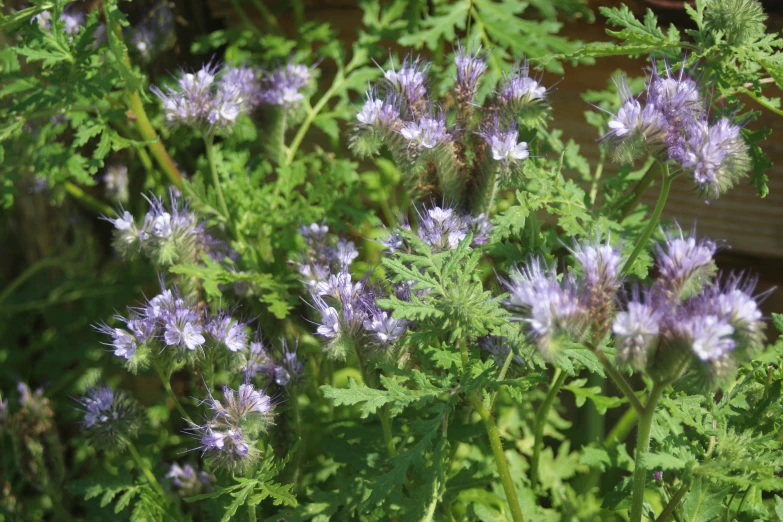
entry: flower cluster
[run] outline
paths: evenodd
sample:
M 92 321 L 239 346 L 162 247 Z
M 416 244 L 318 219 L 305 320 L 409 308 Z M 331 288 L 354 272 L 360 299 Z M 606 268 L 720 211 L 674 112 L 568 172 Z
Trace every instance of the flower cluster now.
M 583 339 L 589 335 L 595 340 L 602 339 L 609 328 L 617 290 L 621 284 L 620 265 L 622 258 L 618 250 L 607 243 L 593 242 L 577 243 L 572 251 L 582 273 L 568 272 L 559 277 L 554 267 L 539 257 L 535 257 L 524 267 L 513 270 L 509 281 L 503 281 L 510 294 L 505 304 L 524 322 L 540 353 L 549 360 L 555 359 L 560 345 L 570 339 Z
M 257 74 L 251 68 L 224 66 L 220 72 L 215 64 L 207 64 L 195 73 L 182 73 L 177 82 L 177 87 L 166 87 L 165 91 L 155 86 L 151 87 L 152 91 L 162 100 L 166 121 L 173 125 L 183 125 L 197 129 L 206 135 L 211 133 L 217 128 L 230 128 L 241 114 L 252 110 L 260 101 L 259 95 L 260 81 Z
M 129 394 L 120 390 L 116 391 L 107 386 L 99 385 L 87 389 L 85 395 L 77 400 L 83 408 L 84 418 L 82 422 L 86 435 L 93 441 L 108 450 L 121 449 L 136 435 L 141 425 L 143 413 L 139 405 Z
M 269 382 L 273 382 L 278 386 L 286 387 L 290 385 L 295 385 L 299 382 L 304 371 L 304 364 L 297 355 L 298 345 L 298 338 L 291 348 L 284 338 L 280 338 L 280 348 L 279 353 L 268 349 L 260 339 L 250 342 L 247 348 L 241 352 L 239 368 L 252 378 L 261 375 L 266 376 Z
M 417 232 L 418 237 L 436 252 L 446 251 L 455 249 L 468 235 L 472 234 L 471 247 L 486 244 L 492 229 L 492 224 L 486 215 L 482 214 L 475 217 L 461 214 L 452 208 L 433 206 L 429 208 L 417 209 L 419 222 Z M 413 248 L 404 238 L 401 230 L 410 231 L 410 226 L 404 219 L 397 230 L 392 230 L 381 242 L 388 252 L 403 250 L 409 251 Z
M 383 77 L 368 89 L 364 105 L 358 113 L 350 146 L 359 155 L 375 154 L 382 145 L 387 147 L 402 173 L 411 196 L 420 201 L 427 198 L 442 199 L 458 206 L 466 204 L 475 214 L 489 212 L 498 180 L 507 180 L 511 172 L 522 172 L 518 168 L 529 155 L 527 140 L 546 118 L 546 90 L 537 79 L 531 78 L 527 63 L 517 66 L 498 83 L 495 91 L 479 102 L 480 83 L 487 70 L 486 54 L 478 50 L 472 53 L 459 45 L 454 57 L 456 74 L 453 90 L 446 101 L 434 99 L 427 85 L 432 64 L 420 58 L 406 58 L 397 70 L 393 67 L 383 71 Z
M 306 65 L 289 63 L 263 75 L 258 97 L 260 103 L 291 109 L 298 107 L 304 98 L 306 88 L 312 83 L 313 73 Z
M 508 339 L 504 337 L 494 336 L 488 336 L 478 340 L 479 347 L 490 356 L 498 367 L 503 367 L 510 353 L 513 351 Z M 512 365 L 523 366 L 526 364 L 524 358 L 517 354 L 513 354 L 511 361 Z
M 316 333 L 326 340 L 325 352 L 332 358 L 343 359 L 349 351 L 359 348 L 379 347 L 393 343 L 405 332 L 407 324 L 404 320 L 397 320 L 378 306 L 376 301 L 385 296 L 381 288 L 371 284 L 365 279 L 354 282 L 350 272 L 350 265 L 358 254 L 352 242 L 329 235 L 327 226 L 315 224 L 300 229 L 306 244 L 305 252 L 298 261 L 300 274 L 306 278 L 305 282 L 310 288 L 312 303 L 320 318 Z
M 114 355 L 125 360 L 131 371 L 146 366 L 150 357 L 155 357 L 167 350 L 172 350 L 177 359 L 203 355 L 205 350 L 221 350 L 228 355 L 245 351 L 247 342 L 246 323 L 231 317 L 228 313 L 222 312 L 212 315 L 205 312 L 179 295 L 177 289 L 170 290 L 163 287 L 162 292 L 138 308 L 129 308 L 127 317 L 117 316 L 118 321 L 125 324 L 125 328 L 111 327 L 105 324 L 98 325 L 96 330 L 112 338 L 108 344 L 113 350 Z
M 708 111 L 696 81 L 685 74 L 684 63 L 678 75 L 672 71 L 669 64 L 665 62 L 666 76 L 658 75 L 657 65 L 653 63 L 652 72 L 647 82 L 644 103 L 632 94 L 624 77 L 617 84 L 621 99 L 621 107 L 608 123 L 610 131 L 603 137 L 612 145 L 616 157 L 622 161 L 629 161 L 645 152 L 653 155 L 663 162 L 672 161 L 691 174 L 702 194 L 708 201 L 716 198 L 735 185 L 740 178 L 747 175 L 751 167 L 749 148 L 741 136 L 741 128 L 724 117 L 711 125 L 707 117 Z
M 171 486 L 176 489 L 179 494 L 184 497 L 192 496 L 203 493 L 212 489 L 211 485 L 216 481 L 215 476 L 199 470 L 198 467 L 188 464 L 181 466 L 177 463 L 173 463 L 164 477 L 171 479 Z
M 171 47 L 175 42 L 174 16 L 168 2 L 162 1 L 153 7 L 150 14 L 140 23 L 131 29 L 130 48 L 136 51 L 141 59 L 146 63 L 151 62 L 157 55 Z
M 114 247 L 124 257 L 131 258 L 142 252 L 157 265 L 168 266 L 176 262 L 196 262 L 204 252 L 216 261 L 237 255 L 225 243 L 213 237 L 206 229 L 205 225 L 189 208 L 186 201 L 179 196 L 177 189 L 171 189 L 169 193 L 170 206 L 166 206 L 161 198 L 153 195 L 149 198 L 150 208 L 141 223 L 137 223 L 129 211 L 120 209 L 115 218 L 105 218 L 115 226 Z
M 252 384 L 245 382 L 235 391 L 227 386 L 223 388 L 224 402 L 215 399 L 211 393 L 205 403 L 212 412 L 203 425 L 193 424 L 189 430 L 199 439 L 201 451 L 210 457 L 216 466 L 225 468 L 232 472 L 242 473 L 250 468 L 257 460 L 261 453 L 257 446 L 261 434 L 266 431 L 273 422 L 274 416 L 272 399 L 261 390 L 256 390 Z
M 128 191 L 128 182 L 129 182 L 127 166 L 118 164 L 108 166 L 103 176 L 103 180 L 106 191 L 110 198 L 124 203 L 128 201 L 129 194 Z
M 623 310 L 616 314 L 612 328 L 614 335 L 618 361 L 663 381 L 677 378 L 691 364 L 702 381 L 713 388 L 727 381 L 736 365 L 763 347 L 765 324 L 754 293 L 755 280 L 736 275 L 730 275 L 722 279 L 714 277 L 714 263 L 715 243 L 705 239 L 684 238 L 678 229 L 669 233 L 665 245 L 657 250 L 656 261 L 659 275 L 650 287 L 642 291 L 636 291 Z
M 28 437 L 35 437 L 45 433 L 52 428 L 52 422 L 54 415 L 49 399 L 44 397 L 42 388 L 32 391 L 26 383 L 18 382 L 17 387 L 19 394 L 18 404 L 20 408 L 14 415 L 10 415 L 8 401 L 0 399 L 0 428 L 4 427 L 19 431 L 21 435 Z

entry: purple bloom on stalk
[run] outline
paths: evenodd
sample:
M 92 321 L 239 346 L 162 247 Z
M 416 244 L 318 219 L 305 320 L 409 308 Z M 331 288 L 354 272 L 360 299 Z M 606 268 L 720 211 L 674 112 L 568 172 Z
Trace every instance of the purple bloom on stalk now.
M 657 247 L 656 261 L 660 274 L 658 281 L 658 287 L 663 289 L 667 298 L 671 299 L 679 297 L 686 286 L 689 282 L 710 274 L 714 268 L 713 258 L 717 249 L 716 243 L 705 237 L 697 241 L 694 237 L 684 238 L 681 228 L 677 227 L 668 231 L 665 245 Z
M 504 78 L 500 87 L 499 98 L 505 104 L 514 107 L 523 107 L 523 106 L 544 101 L 546 96 L 546 88 L 541 85 L 539 80 L 530 77 L 529 72 L 529 62 L 526 60 L 520 64 L 517 64 L 510 75 L 504 74 Z
M 221 313 L 211 319 L 207 325 L 207 331 L 214 340 L 223 345 L 232 352 L 237 352 L 245 349 L 247 338 L 245 328 L 247 324 L 239 321 L 235 321 L 228 313 Z
M 706 315 L 696 314 L 689 317 L 680 317 L 672 320 L 673 324 L 670 327 L 674 337 L 686 342 L 695 356 L 701 361 L 715 361 L 723 358 L 731 353 L 737 345 L 732 338 L 735 330 L 728 321 L 715 315 Z
M 197 323 L 199 314 L 186 308 L 176 310 L 175 314 L 166 318 L 164 339 L 167 346 L 174 346 L 192 351 L 200 348 L 205 342 L 202 325 Z
M 99 443 L 108 449 L 115 449 L 122 448 L 131 438 L 135 437 L 142 421 L 142 412 L 137 402 L 129 395 L 122 390 L 115 391 L 106 386 L 99 385 L 87 389 L 84 397 L 76 399 L 83 408 L 84 417 L 83 424 L 86 434 L 93 440 Z
M 624 160 L 633 159 L 645 147 L 652 152 L 656 152 L 665 148 L 667 135 L 669 128 L 664 114 L 656 105 L 649 103 L 643 107 L 637 98 L 633 96 L 625 78 L 623 76 L 619 82 L 615 82 L 621 97 L 621 107 L 608 123 L 609 131 L 602 139 L 607 140 L 614 146 L 616 155 Z
M 260 83 L 257 72 L 252 68 L 245 66 L 239 67 L 226 67 L 223 72 L 222 76 L 219 83 L 221 89 L 227 92 L 235 90 L 243 109 L 252 110 L 260 101 Z
M 564 335 L 580 337 L 587 317 L 587 312 L 580 301 L 576 287 L 570 277 L 566 275 L 562 284 L 558 281 L 556 271 L 551 267 L 547 267 L 540 258 L 533 258 L 525 268 L 512 271 L 510 281 L 503 281 L 511 295 L 505 303 L 517 313 L 518 319 L 526 323 L 532 336 L 537 342 L 537 347 L 545 358 L 553 358 L 558 339 Z
M 617 352 L 617 360 L 619 364 L 631 366 L 634 370 L 642 370 L 646 367 L 650 355 L 657 345 L 661 327 L 663 312 L 652 303 L 648 293 L 644 301 L 640 300 L 637 295 L 635 299 L 628 303 L 625 311 L 621 311 L 616 314 L 612 328 Z
M 675 76 L 667 60 L 665 61 L 666 77 L 660 76 L 657 71 L 657 64 L 653 61 L 650 78 L 647 87 L 647 103 L 658 107 L 665 115 L 669 124 L 673 125 L 685 123 L 700 114 L 703 110 L 703 103 L 697 82 L 685 74 L 684 60 L 681 66 L 679 73 Z
M 529 157 L 528 143 L 518 141 L 518 132 L 516 128 L 511 127 L 506 130 L 502 130 L 497 120 L 491 125 L 487 126 L 485 130 L 480 134 L 489 146 L 494 160 L 503 162 L 505 164 L 512 164 L 525 159 Z
M 479 50 L 472 54 L 459 44 L 454 60 L 456 67 L 456 86 L 457 96 L 462 104 L 471 102 L 476 92 L 479 80 L 487 70 L 486 55 Z
M 751 167 L 751 161 L 748 147 L 740 135 L 741 129 L 723 117 L 716 124 L 709 126 L 704 120 L 691 125 L 689 130 L 690 136 L 681 149 L 677 149 L 676 155 L 684 169 L 691 170 L 695 181 L 707 200 L 715 199 L 734 186 L 739 179 L 747 175 Z
M 280 386 L 287 386 L 290 382 L 296 383 L 304 370 L 304 364 L 299 360 L 297 355 L 298 343 L 298 338 L 291 349 L 285 339 L 281 337 L 281 348 L 282 356 L 280 361 L 274 365 L 273 374 L 273 378 L 276 384 Z
M 371 90 L 367 92 L 365 104 L 361 110 L 357 114 L 357 120 L 362 124 L 370 126 L 391 129 L 396 128 L 399 122 L 401 109 L 394 96 L 387 96 L 385 100 L 378 99 L 374 92 Z
M 215 477 L 208 474 L 189 464 L 181 466 L 177 463 L 173 463 L 169 468 L 165 476 L 167 478 L 172 479 L 171 485 L 179 490 L 183 496 L 191 496 L 197 494 L 204 489 L 204 486 L 208 486 L 215 481 Z
M 472 245 L 482 245 L 487 243 L 493 227 L 491 220 L 483 212 L 479 215 L 471 219 L 470 228 L 473 234 L 473 238 Z
M 106 190 L 111 197 L 121 201 L 128 201 L 128 170 L 126 166 L 122 165 L 112 165 L 107 168 L 103 178 Z
M 262 89 L 259 96 L 260 101 L 267 104 L 281 106 L 287 108 L 291 108 L 297 106 L 305 96 L 301 91 L 308 85 L 312 76 L 311 72 L 306 66 L 299 64 L 288 63 L 285 67 L 280 67 L 262 78 Z
M 396 341 L 406 330 L 407 324 L 407 320 L 398 320 L 394 318 L 387 312 L 379 310 L 363 322 L 364 328 L 374 334 L 378 341 L 385 344 Z
M 403 63 L 399 71 L 395 71 L 393 68 L 384 72 L 384 78 L 395 91 L 404 97 L 409 106 L 414 106 L 421 105 L 425 99 L 427 94 L 425 83 L 428 65 L 418 59 L 413 59 L 407 58 Z

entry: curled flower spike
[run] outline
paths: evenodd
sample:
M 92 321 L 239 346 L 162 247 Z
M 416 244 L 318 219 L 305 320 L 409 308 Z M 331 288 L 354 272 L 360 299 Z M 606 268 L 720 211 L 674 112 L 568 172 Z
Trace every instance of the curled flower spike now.
M 555 269 L 546 266 L 540 258 L 533 258 L 523 270 L 518 268 L 512 271 L 510 281 L 502 281 L 511 294 L 506 303 L 515 313 L 515 318 L 527 324 L 530 334 L 535 340 L 540 353 L 549 360 L 553 360 L 561 338 L 565 336 L 582 337 L 587 317 L 587 311 L 580 301 L 576 286 L 570 276 L 565 276 L 563 284 L 558 281 Z
M 480 49 L 472 53 L 467 50 L 460 44 L 457 49 L 454 59 L 456 70 L 456 94 L 457 102 L 461 105 L 466 105 L 472 103 L 476 93 L 479 81 L 488 69 L 486 58 L 486 53 L 481 52 Z
M 384 100 L 379 99 L 371 89 L 366 93 L 366 101 L 362 109 L 357 114 L 357 120 L 364 125 L 387 130 L 396 130 L 400 127 L 401 123 L 400 119 L 401 109 L 396 97 L 388 94 Z
M 404 100 L 407 107 L 415 113 L 420 113 L 426 103 L 427 91 L 425 83 L 429 65 L 418 58 L 414 59 L 408 56 L 404 61 L 398 72 L 394 68 L 384 71 L 384 78 L 387 89 L 401 96 Z
M 644 300 L 639 300 L 638 291 L 636 297 L 628 303 L 626 311 L 621 311 L 616 314 L 612 327 L 617 351 L 616 357 L 619 364 L 629 366 L 635 370 L 640 371 L 646 368 L 650 356 L 657 347 L 663 311 L 653 303 L 650 294 L 645 294 Z
M 701 280 L 712 275 L 715 269 L 713 258 L 717 249 L 717 244 L 707 238 L 703 238 L 697 241 L 693 236 L 685 238 L 680 227 L 676 226 L 667 232 L 666 240 L 663 246 L 658 246 L 655 258 L 660 275 L 656 283 L 657 290 L 662 291 L 667 299 L 675 301 L 679 299 L 683 293 L 689 291 L 689 286 L 701 284 Z
M 748 147 L 740 135 L 741 129 L 723 117 L 715 124 L 710 126 L 704 121 L 694 123 L 690 129 L 690 136 L 685 145 L 679 159 L 684 168 L 693 172 L 694 181 L 708 201 L 717 198 L 735 185 L 737 181 L 749 173 L 751 166 L 751 160 Z
M 84 419 L 82 423 L 87 436 L 107 449 L 122 449 L 137 433 L 142 421 L 142 412 L 140 406 L 129 394 L 120 390 L 116 391 L 106 386 L 98 385 L 87 390 L 85 395 L 77 400 L 84 409 Z
M 259 95 L 260 102 L 265 104 L 279 106 L 288 109 L 292 109 L 298 107 L 304 98 L 304 90 L 310 83 L 313 76 L 311 70 L 306 65 L 289 63 L 271 72 L 264 75 L 262 89 Z
M 664 114 L 658 107 L 653 104 L 642 105 L 632 94 L 625 78 L 623 76 L 619 82 L 615 82 L 621 97 L 621 107 L 608 124 L 609 130 L 602 139 L 608 141 L 614 149 L 615 156 L 622 161 L 632 160 L 645 150 L 652 154 L 656 154 L 666 148 L 669 128 Z
M 261 434 L 266 431 L 273 421 L 273 404 L 271 398 L 261 391 L 254 388 L 252 384 L 246 382 L 235 391 L 226 386 L 223 390 L 225 404 L 215 399 L 211 393 L 205 402 L 213 413 L 202 425 L 192 424 L 188 430 L 199 440 L 202 453 L 211 457 L 214 465 L 225 468 L 232 472 L 243 473 L 253 466 L 260 454 L 257 444 Z
M 580 281 L 580 297 L 590 316 L 594 338 L 601 339 L 610 327 L 615 296 L 621 283 L 620 267 L 622 260 L 622 254 L 612 246 L 608 237 L 606 242 L 602 244 L 598 241 L 592 242 L 582 242 L 575 244 L 573 254 L 582 269 L 582 277 Z
M 523 109 L 529 106 L 545 102 L 546 98 L 546 88 L 541 85 L 539 80 L 532 78 L 529 74 L 529 62 L 526 60 L 520 64 L 517 64 L 510 75 L 505 75 L 499 91 L 499 97 L 502 103 L 517 110 Z

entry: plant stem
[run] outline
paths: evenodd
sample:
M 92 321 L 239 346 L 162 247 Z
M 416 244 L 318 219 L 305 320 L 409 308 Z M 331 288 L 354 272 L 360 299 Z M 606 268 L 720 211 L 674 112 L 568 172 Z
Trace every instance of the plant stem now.
M 247 504 L 248 512 L 248 518 L 249 522 L 257 522 L 256 511 L 256 506 L 253 504 Z
M 158 481 L 148 467 L 144 463 L 138 451 L 132 441 L 128 441 L 127 446 L 137 465 L 142 471 L 152 488 L 165 500 L 166 496 L 165 492 Z
M 606 355 L 602 350 L 595 348 L 594 352 L 604 367 L 607 373 L 613 380 L 629 401 L 632 407 L 641 415 L 644 411 L 644 407 L 623 375 L 611 364 Z
M 513 522 L 524 522 L 524 518 L 520 506 L 517 495 L 502 446 L 498 428 L 491 414 L 484 405 L 482 401 L 474 397 L 469 397 L 469 400 L 484 422 L 489 440 L 510 510 Z
M 666 202 L 672 182 L 674 178 L 669 175 L 668 165 L 664 164 L 662 175 L 663 179 L 660 194 L 655 208 L 649 221 L 630 256 L 626 261 L 622 269 L 622 274 L 627 274 L 629 270 L 633 265 L 634 261 L 645 246 L 655 230 L 657 226 Z
M 378 409 L 378 415 L 382 425 L 385 443 L 388 455 L 393 458 L 396 454 L 396 449 L 391 428 L 391 421 L 389 414 L 388 405 L 385 405 Z M 355 350 L 360 371 L 364 382 L 368 387 L 377 388 L 378 386 L 374 378 L 370 380 L 371 374 L 366 367 L 365 362 L 359 350 Z
M 509 352 L 498 376 L 497 381 L 502 381 L 504 380 L 514 356 L 513 350 L 509 349 Z M 490 409 L 494 410 L 495 403 L 499 390 L 495 390 L 492 394 L 490 402 Z
M 657 172 L 649 166 L 644 175 L 637 183 L 630 194 L 624 198 L 625 201 L 620 205 L 619 210 L 622 218 L 627 217 L 635 207 L 643 195 L 652 183 Z
M 176 408 L 182 417 L 191 424 L 193 424 L 193 421 L 184 408 L 173 391 L 170 382 L 170 377 L 165 376 L 159 365 L 157 363 L 153 363 L 154 366 L 164 386 L 168 395 L 172 400 Z
M 686 483 L 681 486 L 667 504 L 660 514 L 656 520 L 656 522 L 665 522 L 672 514 L 692 485 L 690 483 Z
M 469 354 L 466 340 L 462 337 L 459 342 L 459 346 L 461 358 L 463 374 L 464 376 L 468 370 L 469 360 Z
M 219 204 L 225 220 L 229 223 L 231 222 L 230 215 L 223 194 L 217 171 L 214 155 L 214 136 L 211 132 L 204 136 L 204 142 L 212 178 L 213 186 L 217 194 Z
M 44 258 L 31 265 L 0 292 L 0 304 L 2 304 L 15 290 L 39 271 L 50 266 L 61 266 L 62 258 Z
M 102 215 L 110 216 L 114 214 L 115 212 L 113 208 L 99 199 L 95 198 L 73 183 L 69 181 L 63 182 L 63 186 L 67 192 L 85 206 L 90 209 Z
M 566 378 L 567 374 L 559 368 L 556 368 L 549 390 L 535 417 L 535 431 L 533 453 L 530 470 L 530 479 L 534 489 L 539 481 L 538 473 L 540 460 L 540 456 L 543 444 L 543 434 L 547 418 L 556 397 Z
M 606 436 L 604 440 L 606 443 L 621 442 L 625 440 L 636 423 L 638 417 L 637 410 L 631 406 L 617 422 Z
M 647 470 L 643 462 L 645 454 L 649 451 L 652 424 L 657 404 L 665 385 L 658 382 L 655 382 L 646 405 L 640 414 L 639 419 L 635 457 L 635 467 L 633 477 L 633 491 L 629 522 L 641 522 L 644 500 L 644 496 L 647 476 Z
M 290 385 L 290 400 L 292 409 L 291 409 L 294 425 L 295 440 L 302 441 L 300 409 L 298 402 L 298 391 L 295 383 Z M 294 464 L 293 483 L 295 492 L 297 490 L 298 482 L 301 460 L 301 456 L 304 449 L 304 445 L 302 442 L 298 449 Z
M 251 0 L 251 2 L 256 8 L 262 16 L 268 31 L 275 34 L 282 34 L 279 24 L 275 16 L 262 0 Z
M 153 141 L 149 145 L 150 151 L 157 161 L 163 171 L 174 185 L 178 187 L 182 187 L 182 177 L 175 163 L 169 155 L 151 123 L 144 109 L 143 103 L 138 91 L 131 92 L 126 86 L 126 92 L 130 107 L 135 116 L 136 126 L 143 138 L 148 141 Z M 110 19 L 110 29 L 118 40 L 122 42 L 122 29 L 118 21 L 114 19 Z M 132 69 L 130 58 L 126 47 L 123 56 L 123 61 L 128 68 Z

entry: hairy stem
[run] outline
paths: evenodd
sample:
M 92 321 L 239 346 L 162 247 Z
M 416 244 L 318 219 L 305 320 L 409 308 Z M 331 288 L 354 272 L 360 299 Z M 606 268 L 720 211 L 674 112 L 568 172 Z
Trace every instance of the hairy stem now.
M 345 76 L 346 72 L 342 68 L 338 68 L 337 72 L 332 84 L 329 88 L 321 97 L 314 107 L 308 108 L 307 115 L 302 123 L 293 139 L 285 157 L 286 163 L 291 163 L 295 157 L 297 151 L 310 127 L 317 116 L 336 92 L 341 88 L 345 81 Z
M 301 421 L 299 404 L 298 401 L 298 392 L 295 384 L 291 384 L 290 389 L 290 394 L 291 410 L 294 427 L 294 433 L 297 441 L 302 441 Z M 301 443 L 294 461 L 294 469 L 292 482 L 295 491 L 297 490 L 301 461 L 301 456 L 304 449 L 303 443 Z
M 637 183 L 629 195 L 624 198 L 619 208 L 620 213 L 622 218 L 627 217 L 637 205 L 642 196 L 652 183 L 655 177 L 656 173 L 655 169 L 649 168 L 649 166 L 644 175 Z
M 627 398 L 634 409 L 641 415 L 645 409 L 634 392 L 630 385 L 624 377 L 612 364 L 602 350 L 595 348 L 594 352 L 604 367 L 607 373 L 612 379 Z
M 663 177 L 661 191 L 653 213 L 649 220 L 647 225 L 628 259 L 626 261 L 622 269 L 622 274 L 627 274 L 639 254 L 646 246 L 649 239 L 652 235 L 658 225 L 663 210 L 674 178 L 669 175 L 668 165 L 664 164 L 662 176 Z
M 247 504 L 248 514 L 248 518 L 249 522 L 257 522 L 256 511 L 256 506 L 253 504 Z
M 502 443 L 497 425 L 494 419 L 481 400 L 474 397 L 469 397 L 469 400 L 484 422 L 489 440 L 510 510 L 513 522 L 524 522 L 524 518 L 522 513 L 517 495 L 505 455 L 503 450 Z
M 638 418 L 637 410 L 633 407 L 630 407 L 617 422 L 606 436 L 604 440 L 606 443 L 621 442 L 625 440 L 635 425 Z
M 156 478 L 149 468 L 144 463 L 138 451 L 132 441 L 128 441 L 127 447 L 139 468 L 145 476 L 151 487 L 165 500 L 166 496 L 165 492 Z
M 665 384 L 656 381 L 653 387 L 646 405 L 640 414 L 639 419 L 635 457 L 635 467 L 633 475 L 633 490 L 631 507 L 630 512 L 630 522 L 641 522 L 642 516 L 647 475 L 647 469 L 643 462 L 645 454 L 649 451 L 652 424 L 657 404 L 659 400 Z
M 182 187 L 182 176 L 173 160 L 168 153 L 149 119 L 144 108 L 142 100 L 138 91 L 131 91 L 126 88 L 129 105 L 135 116 L 135 121 L 137 129 L 144 139 L 151 142 L 148 147 L 163 171 L 172 183 L 178 187 Z M 110 19 L 110 29 L 118 40 L 122 40 L 122 29 L 118 20 Z M 133 68 L 126 48 L 123 54 L 123 61 L 128 68 Z
M 543 436 L 544 430 L 548 416 L 557 394 L 564 383 L 567 374 L 559 368 L 556 368 L 551 385 L 543 403 L 541 405 L 535 416 L 534 441 L 533 453 L 530 470 L 530 478 L 534 490 L 539 480 L 538 473 L 540 461 L 540 456 L 543 445 Z
M 691 485 L 689 482 L 681 486 L 667 504 L 661 512 L 661 514 L 657 517 L 656 522 L 666 522 L 673 513 L 676 508 L 690 489 Z
M 154 366 L 161 380 L 168 395 L 172 400 L 176 408 L 180 414 L 188 423 L 193 424 L 192 420 L 178 399 L 171 386 L 170 381 L 170 376 L 166 376 L 158 364 L 154 362 Z
M 222 190 L 217 171 L 214 154 L 214 136 L 211 132 L 204 136 L 204 141 L 210 170 L 212 178 L 213 186 L 217 194 L 221 212 L 222 212 L 225 220 L 230 223 L 230 214 L 227 207 Z

